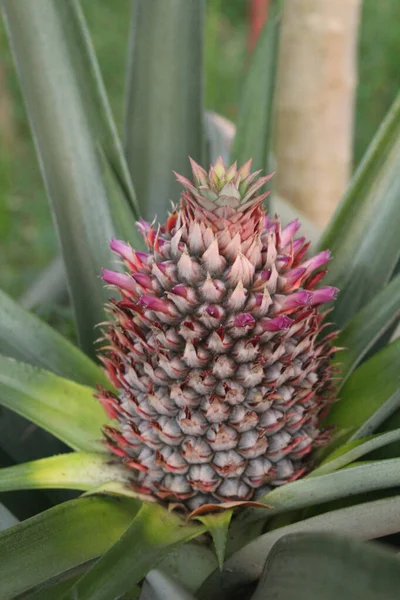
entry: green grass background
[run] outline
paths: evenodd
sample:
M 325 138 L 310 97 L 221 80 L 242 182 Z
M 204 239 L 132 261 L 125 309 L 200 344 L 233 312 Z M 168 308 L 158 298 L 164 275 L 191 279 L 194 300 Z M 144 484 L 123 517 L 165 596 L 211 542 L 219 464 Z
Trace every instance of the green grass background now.
M 11 125 L 14 132 L 12 143 L 5 144 L 0 138 L 0 229 L 1 287 L 17 298 L 57 252 L 57 244 L 51 222 L 50 213 L 37 165 L 24 106 L 18 86 L 3 26 L 0 23 L 0 60 L 6 75 L 5 84 L 12 99 L 13 117 Z M 400 81 L 400 0 L 364 0 L 359 45 L 359 78 L 357 96 L 354 162 L 358 162 L 398 90 Z M 207 107 L 235 120 L 246 63 L 246 0 L 208 0 L 206 27 L 206 87 L 205 94 Z M 83 6 L 117 123 L 121 126 L 123 116 L 124 72 L 129 22 L 130 0 L 82 0 Z

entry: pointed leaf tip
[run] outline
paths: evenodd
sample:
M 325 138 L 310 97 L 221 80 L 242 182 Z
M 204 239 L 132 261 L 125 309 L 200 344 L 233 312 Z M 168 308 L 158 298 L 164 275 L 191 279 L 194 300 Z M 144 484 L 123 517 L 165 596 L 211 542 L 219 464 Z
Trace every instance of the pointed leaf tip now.
M 225 559 L 226 545 L 229 526 L 233 513 L 233 508 L 224 510 L 224 511 L 196 517 L 197 519 L 203 523 L 207 528 L 212 537 L 220 570 L 222 570 Z

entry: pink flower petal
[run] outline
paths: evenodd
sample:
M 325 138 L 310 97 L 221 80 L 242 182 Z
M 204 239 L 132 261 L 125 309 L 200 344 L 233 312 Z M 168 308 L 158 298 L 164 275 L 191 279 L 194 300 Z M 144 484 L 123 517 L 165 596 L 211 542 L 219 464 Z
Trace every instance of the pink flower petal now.
M 152 279 L 149 275 L 142 273 L 136 273 L 132 275 L 133 278 L 138 284 L 147 289 L 152 289 L 153 287 L 152 282 L 153 284 Z
M 118 287 L 126 291 L 135 292 L 137 288 L 135 283 L 131 276 L 112 271 L 107 269 L 102 269 L 102 278 L 105 282 Z
M 254 317 L 249 313 L 243 313 L 236 315 L 234 319 L 234 326 L 237 327 L 244 327 L 254 325 L 255 321 Z
M 144 295 L 138 300 L 138 305 L 143 306 L 151 310 L 162 313 L 166 315 L 171 315 L 171 307 L 169 302 L 153 296 Z
M 282 229 L 280 241 L 280 245 L 282 248 L 286 246 L 294 236 L 301 226 L 299 219 L 296 219 L 291 222 L 283 229 Z
M 310 272 L 315 270 L 328 262 L 331 258 L 331 254 L 329 250 L 326 250 L 319 253 L 313 257 L 301 264 L 301 266 L 306 269 Z
M 294 321 L 287 316 L 280 316 L 270 319 L 264 319 L 260 322 L 264 331 L 272 331 L 270 332 L 284 330 L 289 328 Z
M 112 250 L 123 258 L 127 260 L 132 261 L 133 255 L 133 251 L 129 244 L 121 240 L 118 240 L 114 238 L 112 238 L 109 245 Z
M 331 286 L 326 286 L 310 292 L 311 296 L 311 299 L 309 303 L 311 305 L 321 304 L 322 303 L 329 302 L 335 299 L 336 295 L 339 291 L 339 289 L 335 287 Z

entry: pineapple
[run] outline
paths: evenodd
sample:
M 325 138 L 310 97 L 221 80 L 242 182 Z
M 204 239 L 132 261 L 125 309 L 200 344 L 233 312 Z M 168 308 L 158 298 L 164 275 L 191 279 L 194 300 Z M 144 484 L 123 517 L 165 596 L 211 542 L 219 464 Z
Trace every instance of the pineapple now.
M 259 172 L 250 173 L 251 160 L 238 169 L 235 164 L 227 168 L 220 157 L 208 172 L 192 161 L 193 183 L 178 174 L 177 178 L 184 188 L 179 205 L 160 228 L 141 221 L 139 225 L 150 252 L 135 252 L 128 244 L 113 239 L 110 246 L 126 263 L 127 274 L 103 270 L 103 280 L 119 289 L 122 299 L 112 301 L 108 309 L 114 318 L 104 333 L 106 354 L 102 357 L 109 379 L 118 391 L 118 396 L 100 388 L 98 397 L 109 416 L 119 421 L 119 427 L 104 427 L 105 445 L 131 470 L 134 490 L 168 502 L 178 502 L 192 510 L 202 505 L 256 499 L 274 487 L 294 480 L 306 473 L 308 453 L 325 439 L 318 426 L 325 407 L 331 402 L 334 393 L 333 368 L 329 362 L 335 332 L 321 337 L 324 316 L 319 307 L 335 298 L 336 287 L 317 287 L 327 269 L 320 270 L 330 259 L 330 251 L 323 251 L 312 258 L 304 258 L 309 246 L 303 237 L 294 238 L 299 226 L 297 219 L 282 229 L 280 223 L 266 215 L 262 202 L 269 192 L 259 193 L 271 176 L 261 177 Z
M 250 172 L 249 162 L 238 170 L 218 160 L 208 173 L 193 163 L 194 184 L 178 176 L 185 189 L 179 205 L 160 229 L 141 220 L 139 227 L 148 245 L 147 253 L 134 222 L 164 212 L 167 197 L 179 198 L 170 181 L 171 167 L 185 173 L 188 153 L 203 162 L 206 148 L 210 157 L 254 157 L 254 164 L 265 167 L 272 144 L 274 93 L 281 2 L 271 2 L 267 25 L 249 65 L 235 134 L 202 111 L 202 1 L 135 0 L 123 153 L 79 2 L 2 0 L 2 7 L 61 244 L 81 351 L 53 329 L 0 292 L 0 364 L 1 452 L 4 461 L 30 461 L 0 468 L 0 497 L 18 517 L 34 516 L 0 534 L 0 585 L 2 598 L 148 598 L 195 598 L 213 600 L 308 597 L 332 600 L 340 587 L 342 597 L 398 598 L 399 583 L 397 558 L 332 536 L 328 531 L 371 540 L 398 533 L 400 524 L 398 376 L 400 341 L 386 343 L 400 311 L 400 276 L 394 274 L 398 255 L 400 101 L 397 97 L 320 243 L 322 252 L 310 260 L 304 238 L 296 239 L 297 220 L 285 228 L 263 213 L 261 189 L 268 179 Z M 110 296 L 97 275 L 111 261 L 107 239 L 130 239 L 135 251 L 127 244 L 114 240 L 111 246 L 126 263 L 126 274 L 104 271 L 105 282 L 119 289 L 123 299 L 111 301 L 103 360 L 116 394 L 106 391 L 108 381 L 94 361 L 95 324 L 104 320 L 103 302 Z M 333 333 L 328 335 L 323 320 L 337 289 L 320 286 L 330 254 L 323 249 L 331 247 L 336 259 L 326 280 L 343 291 L 329 318 L 343 329 L 336 344 L 344 347 L 331 363 Z M 61 496 L 41 496 L 40 488 L 90 492 L 37 514 L 42 504 L 58 502 Z M 55 287 L 52 275 L 50 286 L 40 280 L 41 301 L 47 306 Z M 330 444 L 310 461 L 310 450 L 327 441 L 328 425 L 335 429 Z M 260 497 L 260 504 L 233 514 L 235 505 Z M 175 502 L 194 512 L 187 517 L 171 510 Z M 333 397 L 341 395 L 326 421 L 321 420 Z M 52 434 L 73 450 L 61 455 Z M 109 416 L 93 398 L 95 383 L 103 384 L 97 395 Z M 8 492 L 26 489 L 24 504 Z M 334 389 L 335 368 L 341 370 L 341 388 Z M 312 477 L 293 481 L 315 466 Z M 30 428 L 18 415 L 32 420 Z

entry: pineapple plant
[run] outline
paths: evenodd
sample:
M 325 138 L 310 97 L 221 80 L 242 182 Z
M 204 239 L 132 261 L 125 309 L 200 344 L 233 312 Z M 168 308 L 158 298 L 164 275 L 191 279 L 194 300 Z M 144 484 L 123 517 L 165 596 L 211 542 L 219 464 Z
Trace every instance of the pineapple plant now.
M 400 281 L 395 272 L 398 261 L 400 102 L 397 98 L 317 248 L 311 251 L 297 220 L 282 224 L 268 205 L 272 96 L 279 31 L 279 1 L 271 2 L 271 14 L 249 68 L 248 80 L 264 82 L 245 95 L 232 147 L 210 114 L 204 123 L 201 102 L 201 45 L 202 1 L 135 0 L 124 149 L 118 137 L 78 0 L 2 0 L 2 7 L 60 240 L 79 340 L 80 349 L 2 292 L 0 296 L 0 401 L 3 432 L 0 455 L 15 463 L 0 469 L 2 500 L 17 513 L 11 492 L 23 490 L 31 514 L 0 534 L 0 598 L 113 600 L 117 598 L 166 599 L 237 598 L 241 600 L 322 598 L 396 598 L 399 582 L 397 557 L 365 540 L 381 539 L 399 533 L 399 339 L 391 339 L 400 312 Z M 24 427 L 22 416 L 36 425 L 34 441 L 42 457 L 29 454 L 13 436 Z M 252 128 L 246 118 L 262 103 L 264 128 Z M 191 97 L 183 94 L 178 81 L 197 73 Z M 55 496 L 52 490 L 74 490 L 75 497 Z M 171 140 L 172 131 L 183 132 L 175 146 Z M 160 63 L 171 77 L 150 80 L 160 76 Z M 166 214 L 170 197 L 175 206 Z M 268 69 L 261 59 L 268 53 Z

